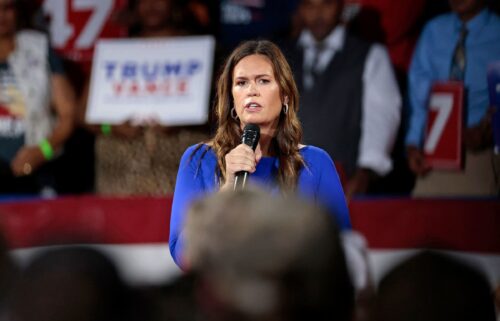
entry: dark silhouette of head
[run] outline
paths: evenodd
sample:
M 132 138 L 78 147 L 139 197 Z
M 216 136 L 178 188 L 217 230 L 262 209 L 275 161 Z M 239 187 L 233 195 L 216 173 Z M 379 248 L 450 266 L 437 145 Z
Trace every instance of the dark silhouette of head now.
M 65 247 L 47 251 L 35 257 L 22 273 L 19 281 L 16 285 L 8 310 L 9 315 L 13 320 L 28 321 L 73 321 L 124 320 L 123 314 L 126 306 L 127 291 L 113 263 L 105 256 L 96 250 L 82 247 Z
M 465 321 L 495 321 L 495 313 L 491 288 L 483 274 L 474 268 L 446 255 L 432 252 L 422 252 L 397 266 L 384 277 L 379 286 L 376 307 L 376 320 L 383 321 L 440 321 L 444 320 Z
M 242 191 L 221 193 L 197 203 L 189 213 L 186 229 L 186 258 L 193 270 L 199 274 L 214 295 L 214 302 L 220 302 L 218 320 L 266 320 L 273 319 L 296 320 L 351 320 L 354 295 L 337 229 L 331 217 L 322 210 L 291 197 L 275 197 L 259 190 L 247 189 Z

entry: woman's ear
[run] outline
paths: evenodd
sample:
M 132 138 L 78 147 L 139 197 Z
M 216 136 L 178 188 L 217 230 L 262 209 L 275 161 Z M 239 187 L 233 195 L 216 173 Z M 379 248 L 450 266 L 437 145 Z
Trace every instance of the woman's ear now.
M 289 103 L 289 99 L 288 96 L 285 96 L 284 98 L 284 102 L 282 103 L 287 104 Z

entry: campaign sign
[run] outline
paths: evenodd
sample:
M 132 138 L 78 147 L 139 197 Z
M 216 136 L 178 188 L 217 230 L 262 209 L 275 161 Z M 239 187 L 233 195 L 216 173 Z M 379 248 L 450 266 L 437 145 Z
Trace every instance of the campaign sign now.
M 450 82 L 436 82 L 431 88 L 428 105 L 428 116 L 425 134 L 424 153 L 426 161 L 432 168 L 437 169 L 459 170 L 463 167 L 462 148 L 463 114 L 464 86 L 462 82 L 448 81 Z
M 115 38 L 127 36 L 127 27 L 119 22 L 116 18 L 123 11 L 127 8 L 128 0 L 43 0 L 42 7 L 44 15 L 46 15 L 49 21 L 49 32 L 51 39 L 51 44 L 56 51 L 62 56 L 68 59 L 78 62 L 89 62 L 92 58 L 94 46 L 97 40 L 101 38 Z
M 195 125 L 205 123 L 208 119 L 208 108 L 215 41 L 212 36 L 198 36 L 194 37 L 159 38 L 155 39 L 129 39 L 101 40 L 97 43 L 94 57 L 86 119 L 87 123 L 104 123 L 117 124 L 128 120 L 132 121 L 148 119 L 152 119 L 164 125 Z
M 492 124 L 494 139 L 494 150 L 495 154 L 500 154 L 500 61 L 490 64 L 488 70 L 488 86 L 489 90 L 490 104 L 494 109 L 492 120 Z

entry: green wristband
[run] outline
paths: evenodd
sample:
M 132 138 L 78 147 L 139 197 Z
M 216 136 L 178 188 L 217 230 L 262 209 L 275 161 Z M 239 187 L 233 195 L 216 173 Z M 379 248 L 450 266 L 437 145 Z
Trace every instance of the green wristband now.
M 108 136 L 111 134 L 112 130 L 111 125 L 109 124 L 101 124 L 101 131 L 103 135 Z
M 39 144 L 39 148 L 40 148 L 43 155 L 46 160 L 50 160 L 53 158 L 54 154 L 53 148 L 52 147 L 50 143 L 47 139 L 43 139 Z

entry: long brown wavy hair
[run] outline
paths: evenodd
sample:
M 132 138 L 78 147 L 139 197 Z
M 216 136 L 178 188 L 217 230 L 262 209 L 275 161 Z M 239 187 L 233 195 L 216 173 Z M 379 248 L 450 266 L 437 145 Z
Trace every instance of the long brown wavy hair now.
M 297 116 L 299 96 L 290 66 L 280 49 L 270 41 L 260 40 L 258 41 L 248 41 L 241 44 L 232 52 L 223 66 L 217 82 L 217 91 L 215 99 L 215 117 L 218 127 L 215 135 L 210 142 L 211 147 L 215 152 L 217 159 L 218 171 L 221 185 L 225 182 L 226 176 L 225 155 L 241 143 L 242 130 L 239 119 L 234 120 L 231 116 L 231 109 L 234 105 L 232 96 L 233 72 L 236 65 L 245 57 L 256 54 L 266 56 L 271 62 L 275 78 L 278 84 L 282 101 L 284 101 L 284 97 L 288 97 L 288 110 L 285 114 L 284 108 L 280 114 L 276 133 L 271 144 L 272 151 L 279 159 L 279 169 L 277 175 L 277 182 L 283 190 L 294 190 L 297 184 L 299 170 L 305 165 L 304 161 L 299 151 L 299 147 L 302 137 L 302 128 Z

